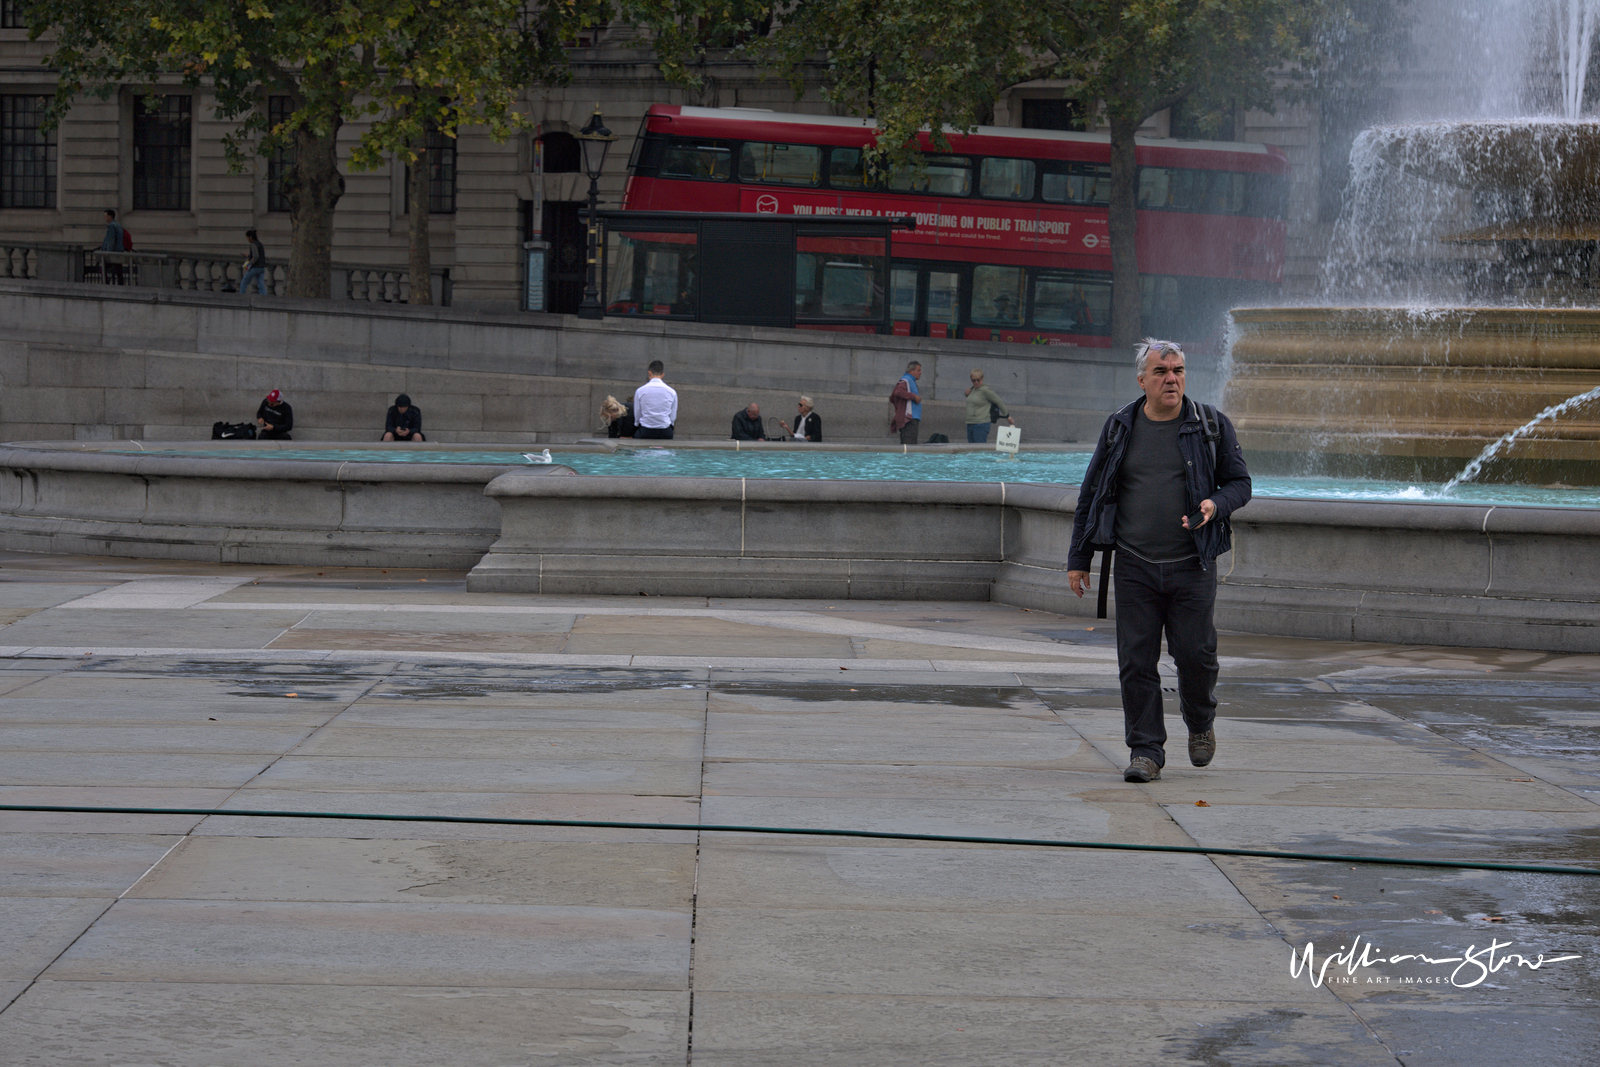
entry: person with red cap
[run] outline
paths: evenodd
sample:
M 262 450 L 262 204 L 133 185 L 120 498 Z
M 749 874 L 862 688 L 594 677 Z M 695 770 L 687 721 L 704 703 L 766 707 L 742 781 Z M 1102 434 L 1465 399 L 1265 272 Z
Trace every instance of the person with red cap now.
M 257 425 L 257 439 L 292 440 L 290 433 L 293 426 L 293 412 L 290 404 L 283 400 L 280 390 L 274 389 L 267 393 L 254 418 Z

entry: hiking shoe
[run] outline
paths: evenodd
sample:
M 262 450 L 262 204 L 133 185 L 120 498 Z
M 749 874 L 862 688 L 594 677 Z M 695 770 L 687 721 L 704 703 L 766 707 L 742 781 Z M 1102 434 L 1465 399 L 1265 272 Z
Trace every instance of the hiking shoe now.
M 1191 763 L 1197 767 L 1205 767 L 1211 762 L 1214 756 L 1216 747 L 1216 741 L 1214 729 L 1209 729 L 1199 733 L 1190 733 L 1188 741 L 1188 750 Z
M 1124 781 L 1141 783 L 1159 780 L 1162 770 L 1150 759 L 1146 757 L 1133 757 L 1129 765 L 1124 772 Z

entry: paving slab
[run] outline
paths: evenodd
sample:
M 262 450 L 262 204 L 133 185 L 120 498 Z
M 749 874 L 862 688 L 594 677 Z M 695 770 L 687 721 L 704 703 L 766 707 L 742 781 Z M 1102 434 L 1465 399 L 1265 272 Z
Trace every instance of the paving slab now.
M 115 897 L 126 891 L 159 862 L 182 839 L 179 835 L 149 835 L 18 832 L 0 834 L 0 896 L 81 897 Z
M 701 803 L 699 797 L 590 793 L 538 793 L 422 791 L 325 791 L 271 788 L 255 785 L 231 792 L 219 810 L 330 812 L 524 819 L 540 819 L 692 825 L 698 822 Z M 484 824 L 457 824 L 400 820 L 358 821 L 260 817 L 231 817 L 223 814 L 209 817 L 192 832 L 198 835 L 232 835 L 258 837 L 325 837 L 335 832 L 347 839 L 493 840 L 498 841 L 694 842 L 693 832 L 599 827 L 545 827 Z
M 324 727 L 296 750 L 298 756 L 439 759 L 473 758 L 580 759 L 700 759 L 703 736 L 689 730 L 616 729 L 588 730 L 572 727 L 561 729 L 526 728 L 521 730 L 482 728 L 464 730 L 414 727 L 344 726 Z
M 987 915 L 1014 914 L 1126 915 L 1131 912 L 1253 919 L 1256 911 L 1207 858 L 1195 856 L 1025 849 L 963 849 L 934 846 L 841 848 L 804 844 L 740 847 L 709 841 L 701 845 L 697 892 L 701 907 L 750 907 L 839 911 L 966 910 Z
M 687 983 L 689 911 L 430 902 L 387 903 L 142 900 L 119 901 L 46 970 L 45 977 L 59 981 L 178 981 L 195 983 L 438 986 L 680 990 Z
M 20 897 L 0 895 L 0 981 L 30 981 L 62 953 L 107 910 L 116 894 L 107 894 L 98 898 L 66 897 Z
M 696 907 L 695 992 L 838 993 L 855 994 L 1184 998 L 1200 987 L 1216 999 L 1320 1002 L 1326 994 L 1290 979 L 1282 938 L 1239 900 L 1200 899 L 1174 914 L 1155 914 L 1134 892 L 1127 895 L 1123 923 L 1100 914 L 1037 914 L 959 910 L 875 910 L 710 906 Z M 1152 967 L 1127 966 L 1127 960 L 1161 961 Z
M 1101 998 L 778 994 L 696 991 L 694 1061 L 719 1067 L 860 1067 L 1058 1067 L 1062 1064 L 1144 1067 L 1160 1063 L 1230 1064 L 1240 1067 L 1295 1067 L 1338 1064 L 1353 1067 L 1394 1067 L 1395 1057 L 1341 1006 L 1331 1001 L 1198 998 Z
M 180 783 L 189 786 L 220 788 L 238 787 L 258 775 L 274 762 L 272 757 L 198 754 L 129 755 L 106 753 L 33 752 L 24 754 L 0 753 L 0 781 L 10 785 L 37 786 L 58 786 L 77 785 L 111 787 L 138 786 L 160 787 Z
M 699 760 L 535 759 L 507 758 L 363 758 L 287 756 L 274 762 L 261 776 L 260 784 L 275 788 L 362 790 L 469 790 L 476 784 L 490 780 L 498 791 L 585 793 L 629 792 L 638 795 L 698 795 L 701 766 Z M 0 757 L 0 775 L 5 773 L 6 761 Z
M 694 893 L 696 847 L 692 844 L 596 843 L 542 843 L 498 841 L 352 840 L 341 838 L 255 838 L 211 836 L 185 839 L 161 867 L 126 894 L 129 898 L 205 900 L 358 901 L 444 900 L 488 904 L 527 904 L 688 910 Z
M 382 1067 L 416 1064 L 448 1064 L 452 1067 L 505 1067 L 509 1064 L 554 1063 L 576 1067 L 679 1067 L 684 1061 L 689 1015 L 687 993 L 676 991 L 394 986 L 115 982 L 103 981 L 39 982 L 5 1013 L 5 1025 L 0 1027 L 0 1062 L 23 1067 L 50 1067 L 69 1062 L 87 1064 L 161 1064 L 165 1067 Z

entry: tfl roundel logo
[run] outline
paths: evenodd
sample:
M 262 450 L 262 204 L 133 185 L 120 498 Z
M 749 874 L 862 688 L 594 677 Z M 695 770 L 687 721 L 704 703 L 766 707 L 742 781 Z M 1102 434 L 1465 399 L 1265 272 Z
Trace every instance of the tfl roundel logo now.
M 756 200 L 755 208 L 757 213 L 764 213 L 773 214 L 778 213 L 779 207 L 778 201 L 774 196 L 768 195 L 762 195 Z
M 1083 235 L 1082 242 L 1084 246 L 1091 249 L 1096 247 L 1100 242 L 1098 236 L 1092 233 Z

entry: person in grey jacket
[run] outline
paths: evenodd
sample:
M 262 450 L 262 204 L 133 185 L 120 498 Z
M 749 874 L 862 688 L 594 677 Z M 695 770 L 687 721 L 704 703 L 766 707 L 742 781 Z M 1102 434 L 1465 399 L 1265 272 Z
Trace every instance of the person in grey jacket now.
M 984 372 L 975 367 L 970 374 L 971 385 L 966 392 L 966 426 L 968 443 L 987 443 L 991 421 L 991 409 L 997 409 L 999 416 L 1006 419 L 1009 426 L 1016 426 L 1006 406 L 994 390 L 984 383 Z
M 1089 587 L 1093 551 L 1113 551 L 1119 677 L 1130 760 L 1124 780 L 1143 783 L 1158 779 L 1165 762 L 1166 729 L 1158 664 L 1163 633 L 1177 669 L 1180 712 L 1189 732 L 1188 754 L 1194 766 L 1207 766 L 1215 754 L 1215 688 L 1218 666 L 1214 611 L 1217 583 L 1214 560 L 1231 547 L 1230 514 L 1250 501 L 1252 484 L 1233 426 L 1224 414 L 1186 398 L 1182 347 L 1173 342 L 1148 339 L 1135 348 L 1138 381 L 1145 395 L 1114 413 L 1105 423 L 1080 489 L 1068 559 L 1068 586 L 1080 598 Z

